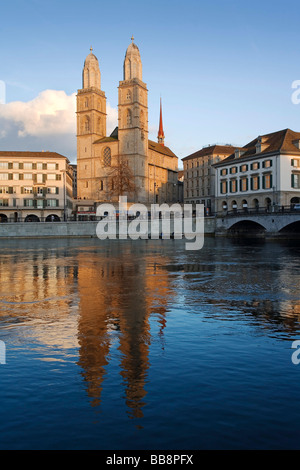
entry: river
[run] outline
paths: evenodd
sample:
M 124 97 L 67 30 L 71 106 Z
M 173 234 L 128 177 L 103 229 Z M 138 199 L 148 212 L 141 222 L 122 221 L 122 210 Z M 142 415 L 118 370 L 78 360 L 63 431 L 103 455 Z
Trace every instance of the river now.
M 298 357 L 292 343 L 300 339 L 300 246 L 293 243 L 254 241 L 241 242 L 207 237 L 201 251 L 186 251 L 184 240 L 52 240 L 1 240 L 0 259 L 0 339 L 5 351 L 5 360 L 0 366 L 0 449 L 291 449 L 300 448 L 300 366 L 291 357 Z

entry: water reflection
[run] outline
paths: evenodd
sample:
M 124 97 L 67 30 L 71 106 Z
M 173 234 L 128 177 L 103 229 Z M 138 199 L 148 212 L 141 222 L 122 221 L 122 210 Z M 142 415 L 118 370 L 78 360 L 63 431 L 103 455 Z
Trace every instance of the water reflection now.
M 94 406 L 100 405 L 102 388 L 111 349 L 117 340 L 120 354 L 120 371 L 125 389 L 126 404 L 132 417 L 143 417 L 142 409 L 145 404 L 144 400 L 146 393 L 145 387 L 149 365 L 149 347 L 151 343 L 150 316 L 156 314 L 161 336 L 166 325 L 165 315 L 172 295 L 169 285 L 167 273 L 158 271 L 155 263 L 150 255 L 146 255 L 144 251 L 135 250 L 133 258 L 130 244 L 121 248 L 116 246 L 114 251 L 95 256 L 89 251 L 80 253 L 77 258 L 79 268 L 78 285 L 78 292 L 80 300 L 80 312 L 78 324 L 79 352 L 80 357 L 79 364 L 83 370 L 83 375 L 87 385 L 87 390 Z
M 162 350 L 166 347 L 164 337 L 168 327 L 168 312 L 179 306 L 184 310 L 200 317 L 200 321 L 212 320 L 221 322 L 240 321 L 248 322 L 260 334 L 274 335 L 280 339 L 289 339 L 299 332 L 300 303 L 298 293 L 300 282 L 299 249 L 276 245 L 241 246 L 230 242 L 209 240 L 201 252 L 185 252 L 182 242 L 118 242 L 112 243 L 80 242 L 41 243 L 37 246 L 8 244 L 0 256 L 0 316 L 3 335 L 7 335 L 10 342 L 25 336 L 32 342 L 36 341 L 42 346 L 41 359 L 62 355 L 62 350 L 76 349 L 77 363 L 80 368 L 86 392 L 93 407 L 100 407 L 111 364 L 116 361 L 121 380 L 115 385 L 124 391 L 124 397 L 129 417 L 142 418 L 147 400 L 147 386 L 151 365 L 149 357 L 152 341 L 158 341 Z

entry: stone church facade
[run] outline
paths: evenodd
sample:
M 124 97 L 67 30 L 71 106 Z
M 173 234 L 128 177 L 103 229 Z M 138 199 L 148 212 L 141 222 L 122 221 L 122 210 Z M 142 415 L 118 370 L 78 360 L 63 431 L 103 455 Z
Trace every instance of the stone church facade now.
M 77 97 L 77 193 L 78 199 L 94 202 L 118 202 L 120 196 L 127 196 L 128 202 L 138 202 L 146 204 L 170 202 L 179 202 L 178 166 L 178 158 L 164 143 L 164 135 L 162 123 L 162 113 L 160 108 L 160 117 L 158 137 L 157 143 L 148 139 L 148 92 L 146 84 L 142 81 L 142 63 L 139 50 L 132 38 L 132 42 L 127 49 L 124 62 L 124 72 L 123 80 L 119 82 L 118 93 L 118 125 L 111 135 L 106 136 L 106 99 L 105 92 L 101 90 L 101 76 L 98 60 L 91 50 L 85 61 L 83 71 L 82 89 L 78 90 Z

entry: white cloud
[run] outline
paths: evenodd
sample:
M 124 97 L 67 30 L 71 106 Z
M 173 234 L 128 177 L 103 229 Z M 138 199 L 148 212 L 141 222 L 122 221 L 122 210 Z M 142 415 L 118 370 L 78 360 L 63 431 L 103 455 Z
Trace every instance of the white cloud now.
M 26 102 L 16 101 L 4 104 L 0 104 L 0 139 L 5 146 L 20 148 L 24 144 L 27 148 L 33 137 L 35 148 L 38 144 L 43 149 L 51 138 L 52 150 L 60 152 L 59 144 L 61 143 L 65 135 L 66 141 L 73 141 L 71 151 L 74 155 L 74 141 L 76 134 L 76 94 L 67 95 L 64 91 L 58 90 L 45 90 L 40 93 L 33 100 Z M 118 110 L 113 108 L 107 102 L 107 133 L 110 134 L 117 125 Z
M 69 96 L 63 91 L 49 90 L 45 90 L 32 100 L 28 102 L 16 101 L 5 104 L 0 107 L 0 117 L 6 121 L 18 126 L 18 137 L 24 137 L 29 135 L 34 136 L 42 136 L 60 134 L 76 133 L 75 120 L 76 102 L 75 93 Z

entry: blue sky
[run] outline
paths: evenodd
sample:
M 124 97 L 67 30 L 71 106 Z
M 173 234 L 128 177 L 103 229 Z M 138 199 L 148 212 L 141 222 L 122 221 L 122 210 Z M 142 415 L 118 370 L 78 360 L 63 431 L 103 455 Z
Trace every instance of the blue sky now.
M 191 0 L 113 1 L 68 1 L 12 0 L 1 4 L 0 21 L 0 79 L 6 83 L 6 105 L 0 105 L 0 150 L 53 150 L 66 155 L 74 162 L 76 155 L 76 143 L 73 111 L 67 100 L 80 88 L 83 63 L 91 45 L 100 62 L 102 88 L 113 111 L 117 108 L 117 88 L 123 74 L 123 61 L 132 33 L 140 50 L 143 66 L 143 78 L 149 89 L 149 138 L 156 140 L 159 114 L 159 101 L 162 96 L 164 126 L 166 144 L 181 158 L 209 144 L 217 142 L 244 145 L 258 135 L 289 127 L 300 132 L 300 106 L 292 103 L 292 82 L 300 79 L 300 52 L 299 3 L 292 0 L 281 1 Z M 59 114 L 56 121 L 50 119 L 52 131 L 44 132 L 48 109 L 54 106 L 56 100 L 63 100 L 64 112 Z M 35 127 L 36 108 L 40 102 L 43 116 L 43 124 Z M 50 102 L 45 90 L 56 90 L 59 94 L 52 93 Z M 60 125 L 59 116 L 65 122 L 65 127 Z

